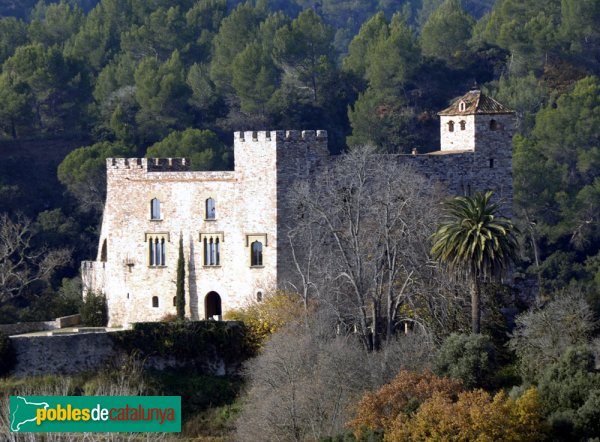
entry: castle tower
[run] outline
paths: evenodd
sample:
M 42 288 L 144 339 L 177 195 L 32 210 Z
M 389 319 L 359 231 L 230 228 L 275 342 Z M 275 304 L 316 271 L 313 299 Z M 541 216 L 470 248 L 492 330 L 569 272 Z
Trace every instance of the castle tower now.
M 441 154 L 456 153 L 472 153 L 472 159 L 469 172 L 470 180 L 465 193 L 471 193 L 476 191 L 483 192 L 490 190 L 494 191 L 496 201 L 500 202 L 505 215 L 510 216 L 512 204 L 512 140 L 515 117 L 515 112 L 490 97 L 486 96 L 479 89 L 474 89 L 454 101 L 452 105 L 437 114 L 440 116 L 440 126 Z

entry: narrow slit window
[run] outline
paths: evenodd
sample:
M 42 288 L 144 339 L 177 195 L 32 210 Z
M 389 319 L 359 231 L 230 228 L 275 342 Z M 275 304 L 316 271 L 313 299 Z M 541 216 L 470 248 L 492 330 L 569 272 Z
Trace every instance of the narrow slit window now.
M 161 219 L 160 208 L 160 201 L 156 198 L 155 198 L 151 200 L 151 219 L 154 220 L 159 220 Z
M 203 242 L 204 248 L 204 265 L 209 265 L 209 255 L 208 242 L 207 238 L 204 238 Z
M 215 200 L 212 198 L 208 198 L 206 201 L 206 219 L 207 219 L 211 220 L 216 219 L 216 211 Z
M 495 159 L 491 158 L 489 160 L 489 168 L 491 168 L 489 169 L 494 168 L 494 160 Z

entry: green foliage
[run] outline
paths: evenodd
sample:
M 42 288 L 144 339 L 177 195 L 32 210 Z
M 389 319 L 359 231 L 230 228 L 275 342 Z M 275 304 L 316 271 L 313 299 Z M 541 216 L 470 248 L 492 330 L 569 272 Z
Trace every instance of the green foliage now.
M 549 268 L 543 281 L 547 291 L 567 286 L 573 280 L 593 280 L 594 268 L 587 275 L 583 263 L 597 252 L 597 246 L 600 236 L 598 228 L 598 202 L 600 198 L 600 183 L 597 172 L 600 168 L 599 134 L 594 129 L 600 122 L 600 82 L 597 77 L 588 77 L 576 83 L 572 91 L 564 94 L 538 112 L 531 138 L 515 138 L 515 201 L 520 215 L 529 223 L 531 240 L 534 246 L 547 243 L 545 254 L 538 257 L 538 261 L 546 260 L 539 266 Z M 559 272 L 551 268 L 554 261 L 563 269 Z M 561 257 L 571 256 L 566 262 Z
M 70 37 L 78 31 L 83 21 L 84 17 L 83 11 L 76 5 L 71 5 L 62 0 L 60 2 L 47 5 L 41 2 L 39 2 L 32 14 L 32 20 L 29 26 L 28 33 L 32 42 L 38 42 L 48 46 L 64 44 Z
M 112 157 L 134 157 L 135 149 L 121 142 L 101 142 L 92 145 L 78 148 L 68 154 L 58 167 L 58 180 L 77 198 L 84 209 L 101 211 L 104 203 L 106 188 L 106 159 Z
M 84 298 L 83 303 L 80 309 L 81 320 L 84 325 L 96 327 L 103 327 L 107 325 L 108 319 L 107 304 L 105 296 L 102 294 L 98 294 L 91 292 L 89 292 Z
M 421 44 L 424 54 L 430 56 L 440 58 L 452 64 L 460 65 L 467 49 L 467 44 L 470 38 L 474 22 L 473 18 L 462 8 L 460 0 L 445 0 L 431 15 L 423 27 L 421 35 Z
M 173 132 L 162 140 L 149 147 L 146 153 L 146 157 L 153 158 L 160 157 L 164 158 L 173 157 L 185 157 L 190 159 L 192 170 L 221 170 L 225 169 L 229 166 L 230 156 L 230 152 L 214 133 L 209 130 L 187 129 L 183 131 Z
M 431 252 L 434 258 L 446 264 L 451 271 L 461 273 L 471 281 L 472 331 L 479 334 L 480 326 L 480 280 L 484 278 L 498 278 L 516 258 L 516 254 L 518 247 L 515 235 L 517 231 L 510 220 L 497 216 L 498 205 L 491 203 L 492 191 L 484 194 L 478 193 L 471 197 L 455 197 L 446 203 L 446 219 L 438 228 L 432 237 L 434 243 Z
M 176 49 L 167 61 L 161 63 L 155 58 L 144 58 L 135 70 L 135 98 L 139 106 L 139 110 L 135 117 L 136 121 L 139 126 L 140 135 L 144 141 L 155 141 L 167 135 L 171 130 L 185 128 L 190 121 L 187 105 L 188 101 L 191 96 L 191 91 L 185 80 L 184 68 L 178 51 Z
M 562 355 L 558 361 L 548 366 L 539 380 L 539 391 L 541 400 L 554 434 L 558 440 L 585 440 L 600 434 L 600 373 L 595 369 L 594 356 L 587 347 L 571 347 Z
M 8 374 L 13 367 L 16 361 L 15 358 L 14 350 L 12 347 L 10 339 L 4 333 L 0 332 L 0 376 L 4 376 Z
M 178 322 L 144 323 L 135 323 L 132 330 L 116 333 L 111 335 L 117 345 L 128 352 L 135 350 L 139 351 L 142 357 L 154 355 L 180 358 L 185 361 L 201 360 L 202 358 L 211 357 L 215 354 L 222 356 L 226 364 L 237 364 L 249 357 L 253 356 L 253 350 L 246 345 L 246 328 L 241 324 L 236 324 L 213 321 L 202 321 L 186 322 L 176 321 Z
M 321 94 L 321 80 L 334 66 L 333 51 L 333 30 L 325 24 L 321 18 L 311 9 L 306 9 L 288 26 L 281 27 L 274 36 L 274 55 L 276 60 L 283 65 L 284 70 L 290 71 L 303 86 L 311 91 L 311 98 L 315 103 Z
M 490 388 L 493 384 L 493 379 L 498 367 L 494 347 L 490 338 L 484 335 L 460 334 L 452 333 L 444 342 L 437 353 L 435 361 L 435 371 L 438 375 L 462 380 L 463 384 L 466 388 Z
M 186 303 L 185 296 L 185 265 L 183 249 L 183 237 L 180 235 L 177 268 L 176 293 L 176 300 L 177 318 L 181 320 L 185 319 L 185 307 Z

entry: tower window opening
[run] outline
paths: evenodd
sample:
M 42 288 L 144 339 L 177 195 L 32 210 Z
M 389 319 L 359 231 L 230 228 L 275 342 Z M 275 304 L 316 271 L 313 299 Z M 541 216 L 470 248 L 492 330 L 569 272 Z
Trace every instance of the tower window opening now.
M 216 219 L 216 211 L 215 200 L 212 198 L 208 198 L 205 203 L 205 211 L 206 209 L 205 218 L 208 220 L 212 220 Z
M 459 104 L 459 111 L 463 112 L 464 110 L 465 112 L 466 106 L 466 105 L 464 101 L 461 101 Z
M 260 241 L 256 241 L 251 244 L 251 266 L 262 266 L 263 264 L 263 250 L 262 252 L 263 247 L 262 243 Z
M 259 290 L 256 294 L 256 298 L 257 302 L 262 302 L 263 298 L 263 292 Z
M 489 168 L 491 168 L 489 169 L 494 168 L 494 160 L 495 159 L 491 158 L 489 160 Z
M 499 125 L 497 121 L 493 119 L 490 122 L 489 126 L 491 131 L 495 131 L 499 130 Z
M 152 307 L 154 308 L 158 308 L 159 306 L 159 298 L 157 296 L 153 296 L 152 299 Z
M 454 132 L 454 127 L 455 123 L 452 121 L 450 121 L 446 124 L 448 124 L 448 131 L 450 132 Z
M 153 198 L 151 201 L 151 219 L 154 220 L 159 220 L 161 219 L 160 208 L 160 202 L 157 198 Z
M 466 121 L 463 120 L 459 122 L 461 132 L 462 130 L 463 132 L 466 128 Z

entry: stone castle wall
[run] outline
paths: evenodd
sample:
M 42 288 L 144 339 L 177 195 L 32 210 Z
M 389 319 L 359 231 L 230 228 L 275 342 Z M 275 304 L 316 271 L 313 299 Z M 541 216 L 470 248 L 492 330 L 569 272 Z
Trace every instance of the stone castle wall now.
M 235 308 L 255 298 L 258 291 L 264 292 L 276 286 L 279 247 L 278 242 L 278 225 L 285 216 L 277 206 L 295 174 L 307 174 L 305 170 L 315 163 L 317 157 L 326 155 L 327 136 L 325 131 L 269 131 L 235 133 L 235 171 L 211 172 L 189 171 L 184 159 L 107 159 L 107 195 L 97 261 L 82 263 L 82 275 L 86 289 L 106 293 L 109 310 L 109 326 L 126 325 L 132 322 L 159 320 L 168 314 L 176 314 L 174 300 L 179 238 L 183 238 L 186 267 L 186 282 L 187 316 L 193 319 L 205 319 L 205 299 L 209 292 L 218 293 L 224 310 Z M 220 239 L 220 266 L 204 266 L 202 235 Z M 166 239 L 165 266 L 150 266 L 148 238 Z M 263 242 L 263 266 L 250 266 L 250 243 L 256 240 Z M 157 221 L 150 218 L 150 201 L 155 198 L 161 202 L 161 216 Z M 208 198 L 215 199 L 216 219 L 206 219 L 205 203 Z M 158 307 L 153 304 L 153 297 L 158 297 Z
M 193 320 L 206 318 L 205 301 L 210 292 L 218 293 L 224 311 L 238 307 L 257 298 L 257 293 L 282 286 L 293 267 L 286 234 L 293 208 L 289 206 L 289 194 L 295 182 L 308 176 L 329 161 L 326 131 L 258 131 L 234 133 L 234 150 L 235 166 L 233 171 L 211 172 L 190 171 L 186 159 L 107 159 L 107 196 L 97 261 L 82 263 L 82 275 L 85 288 L 106 293 L 109 309 L 110 326 L 125 325 L 134 322 L 159 320 L 168 314 L 176 314 L 174 300 L 179 237 L 183 238 L 186 267 L 186 315 Z M 424 155 L 396 155 L 394 160 L 411 164 L 417 171 L 440 183 L 453 195 L 465 195 L 494 189 L 496 201 L 500 203 L 503 215 L 511 217 L 512 199 L 512 114 L 442 117 L 442 150 Z M 204 266 L 202 238 L 206 236 L 220 239 L 221 261 L 219 266 Z M 149 237 L 164 238 L 166 246 L 166 262 L 164 266 L 149 266 Z M 250 266 L 250 245 L 253 240 L 263 242 L 263 265 Z M 213 198 L 216 204 L 216 219 L 207 219 L 204 212 L 206 198 Z M 161 201 L 161 217 L 157 221 L 150 218 L 150 201 L 155 198 Z M 454 131 L 448 131 L 448 118 L 455 119 Z M 153 304 L 153 297 L 159 298 L 158 307 Z

